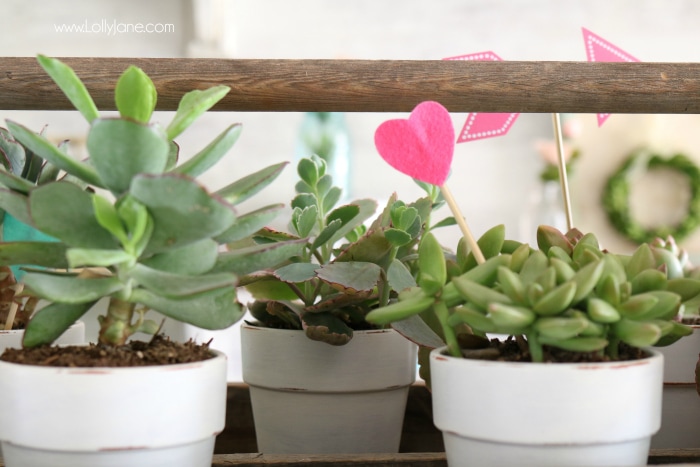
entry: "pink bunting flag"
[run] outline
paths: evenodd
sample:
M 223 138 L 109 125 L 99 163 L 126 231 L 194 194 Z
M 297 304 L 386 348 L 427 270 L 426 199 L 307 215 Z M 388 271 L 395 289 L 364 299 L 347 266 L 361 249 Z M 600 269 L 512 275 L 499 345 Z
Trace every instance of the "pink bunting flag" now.
M 630 55 L 626 52 L 585 28 L 582 28 L 588 62 L 638 62 L 641 61 Z M 610 114 L 600 113 L 597 115 L 599 128 L 606 121 Z
M 408 176 L 433 185 L 442 186 L 449 175 L 454 151 L 454 130 L 450 114 L 441 104 L 431 101 L 426 101 L 417 105 L 407 119 L 394 119 L 383 122 L 377 129 L 375 133 L 375 145 L 382 158 L 394 168 Z
M 457 139 L 457 143 L 462 143 L 480 139 L 505 135 L 509 130 L 519 115 L 519 113 L 469 113 L 466 121 Z M 453 57 L 445 58 L 445 60 L 454 60 L 501 61 L 501 57 L 490 51 L 484 52 L 457 56 Z

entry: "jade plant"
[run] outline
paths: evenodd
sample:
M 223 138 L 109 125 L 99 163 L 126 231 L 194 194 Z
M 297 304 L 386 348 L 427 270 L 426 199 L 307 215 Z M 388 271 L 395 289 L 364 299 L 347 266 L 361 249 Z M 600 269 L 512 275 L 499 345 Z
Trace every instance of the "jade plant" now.
M 264 326 L 304 330 L 309 338 L 335 345 L 343 345 L 350 341 L 354 330 L 373 328 L 364 318 L 372 309 L 387 305 L 399 290 L 416 285 L 409 265 L 415 260 L 418 240 L 427 229 L 431 211 L 443 202 L 438 191 L 425 186 L 428 195 L 408 204 L 392 196 L 385 207 L 367 227 L 363 224 L 375 214 L 376 202 L 364 198 L 336 207 L 341 195 L 341 189 L 334 186 L 325 161 L 314 155 L 299 161 L 297 169 L 299 179 L 295 186 L 296 194 L 291 203 L 290 233 L 261 229 L 250 240 L 262 244 L 297 242 L 304 248 L 280 267 L 262 274 L 255 274 L 241 279 L 256 300 L 249 307 L 253 316 Z M 450 217 L 432 228 L 451 223 Z
M 143 317 L 150 308 L 167 317 L 211 330 L 228 327 L 244 314 L 236 296 L 237 275 L 229 267 L 236 258 L 251 258 L 244 273 L 271 266 L 287 257 L 289 252 L 263 245 L 256 249 L 226 251 L 222 245 L 245 237 L 270 222 L 282 205 L 272 205 L 247 214 L 238 214 L 235 206 L 268 185 L 285 166 L 282 162 L 246 176 L 212 193 L 195 178 L 216 164 L 235 143 L 242 127 L 232 124 L 195 155 L 178 164 L 178 147 L 174 139 L 230 91 L 226 85 L 191 91 L 182 97 L 175 115 L 166 127 L 151 121 L 158 96 L 154 84 L 142 70 L 132 66 L 126 69 L 116 83 L 114 97 L 119 116 L 101 118 L 92 98 L 74 71 L 62 61 L 39 55 L 38 61 L 89 124 L 87 139 L 88 160 L 81 162 L 19 123 L 8 121 L 7 126 L 13 138 L 71 178 L 36 185 L 7 170 L 0 178 L 0 208 L 55 238 L 57 242 L 7 242 L 0 245 L 0 264 L 32 264 L 23 278 L 26 294 L 49 302 L 33 315 L 26 329 L 23 344 L 28 347 L 51 343 L 101 299 L 107 298 L 107 313 L 100 317 L 99 342 L 111 345 L 122 345 L 134 332 L 157 333 L 159 324 Z
M 670 344 L 693 331 L 678 320 L 684 302 L 700 294 L 700 281 L 684 276 L 681 262 L 675 253 L 658 245 L 642 244 L 630 255 L 615 254 L 601 249 L 595 236 L 573 229 L 565 234 L 551 227 L 540 226 L 537 233 L 538 248 L 505 239 L 505 228 L 501 225 L 488 230 L 478 241 L 487 260 L 478 265 L 471 254 L 457 256 L 457 274 L 449 274 L 442 248 L 431 233 L 424 235 L 419 246 L 418 286 L 401 292 L 397 301 L 368 315 L 366 320 L 379 325 L 409 319 L 412 315 L 433 313 L 437 333 L 442 335 L 450 355 L 463 357 L 460 333 L 485 337 L 489 334 L 512 335 L 528 351 L 532 361 L 543 362 L 548 347 L 570 352 L 594 353 L 612 360 L 618 359 L 621 343 L 637 348 Z

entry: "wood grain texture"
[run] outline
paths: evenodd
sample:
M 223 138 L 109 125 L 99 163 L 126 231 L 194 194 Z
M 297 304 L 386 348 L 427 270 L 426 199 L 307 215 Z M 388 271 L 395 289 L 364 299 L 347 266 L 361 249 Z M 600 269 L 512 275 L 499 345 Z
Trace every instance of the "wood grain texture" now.
M 138 65 L 151 76 L 159 92 L 158 110 L 175 110 L 180 97 L 189 90 L 225 83 L 233 90 L 213 110 L 282 112 L 290 111 L 407 112 L 424 100 L 439 100 L 450 112 L 599 113 L 700 113 L 700 63 L 598 63 L 576 62 L 505 62 L 373 60 L 299 60 L 132 58 L 92 58 L 63 58 L 84 81 L 101 110 L 114 110 L 113 89 L 119 74 L 130 64 Z M 73 108 L 32 57 L 0 57 L 0 110 L 63 110 Z

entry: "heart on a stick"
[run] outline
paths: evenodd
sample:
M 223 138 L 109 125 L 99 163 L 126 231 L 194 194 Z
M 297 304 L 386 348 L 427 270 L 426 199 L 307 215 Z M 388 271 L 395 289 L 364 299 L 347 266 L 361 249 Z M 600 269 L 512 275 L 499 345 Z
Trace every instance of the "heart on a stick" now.
M 383 122 L 377 129 L 375 133 L 375 145 L 382 158 L 394 168 L 407 175 L 424 182 L 439 186 L 443 185 L 449 174 L 454 151 L 454 129 L 449 112 L 439 103 L 432 101 L 425 101 L 415 107 L 408 119 L 394 119 Z

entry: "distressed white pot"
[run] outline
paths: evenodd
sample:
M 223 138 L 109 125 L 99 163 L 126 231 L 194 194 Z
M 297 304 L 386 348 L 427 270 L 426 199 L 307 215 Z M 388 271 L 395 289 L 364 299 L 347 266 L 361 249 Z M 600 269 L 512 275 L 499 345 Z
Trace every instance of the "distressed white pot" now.
M 215 436 L 224 428 L 226 405 L 226 357 L 218 352 L 216 357 L 202 362 L 172 365 L 118 368 L 55 368 L 0 362 L 0 392 L 3 396 L 3 409 L 0 418 L 0 436 L 5 466 L 10 467 L 114 467 L 118 466 L 141 467 L 211 467 Z
M 444 349 L 435 349 L 430 356 L 434 423 L 443 433 L 449 467 L 468 466 L 561 466 L 613 466 L 646 465 L 651 437 L 660 427 L 663 377 L 663 355 L 653 351 L 651 357 L 642 360 L 623 362 L 567 364 L 512 363 L 455 358 L 443 354 Z
M 661 428 L 652 439 L 651 447 L 655 449 L 690 448 L 700 448 L 700 397 L 697 391 L 695 380 L 695 368 L 698 361 L 700 350 L 700 326 L 694 324 L 692 334 L 681 339 L 669 346 L 656 348 L 664 357 L 664 376 L 663 409 Z
M 417 347 L 393 330 L 356 331 L 351 341 L 343 346 L 334 346 L 311 340 L 301 331 L 272 329 L 245 325 L 241 327 L 243 366 L 243 380 L 249 384 L 259 453 L 335 453 L 398 452 L 409 386 L 415 381 Z
M 56 345 L 80 345 L 85 343 L 85 325 L 83 321 L 78 321 L 69 327 L 54 343 Z M 0 330 L 0 355 L 6 348 L 21 348 L 24 334 L 24 330 Z

